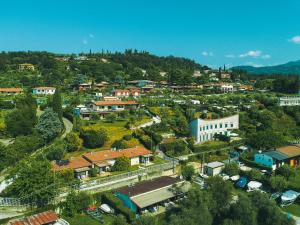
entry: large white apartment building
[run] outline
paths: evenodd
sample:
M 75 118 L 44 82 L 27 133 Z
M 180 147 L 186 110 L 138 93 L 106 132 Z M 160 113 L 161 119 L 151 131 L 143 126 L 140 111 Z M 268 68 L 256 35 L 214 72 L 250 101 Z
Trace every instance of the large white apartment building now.
M 293 96 L 289 97 L 280 97 L 279 100 L 279 105 L 282 106 L 299 106 L 300 104 L 300 96 Z
M 201 143 L 213 139 L 215 134 L 221 134 L 225 135 L 230 136 L 231 131 L 239 128 L 239 114 L 219 119 L 197 119 L 193 120 L 190 124 L 190 132 L 192 136 L 196 139 L 196 143 Z

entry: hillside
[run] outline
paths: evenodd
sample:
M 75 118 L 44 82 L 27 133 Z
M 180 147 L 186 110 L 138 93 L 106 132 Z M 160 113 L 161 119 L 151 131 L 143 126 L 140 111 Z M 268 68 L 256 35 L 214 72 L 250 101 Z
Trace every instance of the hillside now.
M 236 70 L 241 70 L 245 71 L 250 74 L 260 75 L 261 74 L 265 75 L 278 74 L 291 75 L 296 75 L 300 76 L 300 60 L 297 61 L 289 62 L 285 64 L 273 66 L 262 67 L 244 66 L 240 66 L 234 67 L 231 69 Z
M 192 82 L 192 75 L 195 70 L 203 70 L 209 68 L 199 64 L 192 60 L 184 58 L 171 56 L 163 57 L 154 55 L 144 51 L 139 52 L 135 50 L 127 50 L 124 52 L 106 52 L 74 55 L 61 55 L 45 52 L 4 52 L 0 53 L 0 87 L 16 87 L 21 86 L 25 87 L 44 86 L 54 86 L 56 85 L 71 86 L 79 82 L 83 83 L 89 81 L 102 82 L 100 81 L 114 82 L 122 84 L 127 80 L 146 79 L 157 81 L 171 81 L 175 83 L 188 84 Z M 35 68 L 31 70 L 21 70 L 17 67 L 23 63 L 31 63 Z

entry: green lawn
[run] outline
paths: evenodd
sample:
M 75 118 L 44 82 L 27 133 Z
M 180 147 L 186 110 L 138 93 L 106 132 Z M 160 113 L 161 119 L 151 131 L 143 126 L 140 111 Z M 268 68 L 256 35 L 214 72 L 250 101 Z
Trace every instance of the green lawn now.
M 300 205 L 298 204 L 294 204 L 290 205 L 281 209 L 284 209 L 282 210 L 293 215 L 300 217 Z
M 77 215 L 71 218 L 65 217 L 62 218 L 64 219 L 70 223 L 70 225 L 97 225 L 101 224 L 101 223 L 89 216 L 85 214 L 81 214 L 83 215 Z M 103 214 L 104 221 L 104 225 L 108 225 L 112 224 L 113 218 L 112 216 L 104 215 Z
M 296 191 L 300 191 L 300 169 L 299 167 L 296 171 L 296 176 L 292 178 L 290 178 L 289 183 L 290 188 L 296 190 Z

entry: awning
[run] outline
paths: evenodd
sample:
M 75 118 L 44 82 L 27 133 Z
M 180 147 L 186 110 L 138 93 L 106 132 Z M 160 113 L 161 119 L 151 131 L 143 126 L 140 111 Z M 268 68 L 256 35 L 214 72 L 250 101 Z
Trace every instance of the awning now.
M 172 190 L 172 186 L 169 186 L 153 191 L 143 194 L 137 196 L 131 197 L 131 200 L 141 209 L 160 203 L 176 196 L 178 195 Z M 187 192 L 190 186 L 189 182 L 182 185 L 182 190 L 184 193 Z
M 88 167 L 83 167 L 81 168 L 75 169 L 75 172 L 79 173 L 80 172 L 90 171 L 89 170 L 91 169 Z

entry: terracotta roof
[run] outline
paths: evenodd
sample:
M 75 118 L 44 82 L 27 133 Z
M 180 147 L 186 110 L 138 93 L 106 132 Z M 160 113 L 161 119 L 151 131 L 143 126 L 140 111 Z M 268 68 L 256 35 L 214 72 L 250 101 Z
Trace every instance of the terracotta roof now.
M 102 106 L 117 105 L 137 105 L 138 103 L 134 101 L 99 101 L 92 103 L 97 106 Z
M 77 158 L 70 159 L 69 161 L 60 165 L 59 164 L 57 161 L 53 164 L 53 170 L 55 171 L 59 171 L 67 169 L 77 169 L 85 167 L 89 167 L 92 164 L 85 159 L 81 157 L 77 157 Z
M 300 145 L 287 145 L 289 146 L 284 146 L 276 149 L 276 151 L 280 152 L 290 157 L 300 156 Z
M 21 88 L 0 88 L 0 92 L 11 93 L 21 92 L 24 90 Z
M 149 192 L 165 187 L 178 183 L 181 180 L 177 178 L 164 176 L 164 177 L 157 178 L 153 180 L 147 181 L 142 182 L 135 185 L 131 187 L 125 187 L 118 190 L 116 191 L 122 194 L 126 195 L 130 197 L 136 196 L 142 194 Z
M 36 87 L 32 89 L 41 90 L 55 90 L 55 88 L 53 87 Z
M 125 90 L 120 89 L 116 89 L 112 91 L 115 92 L 131 92 L 127 89 L 123 89 Z
M 115 159 L 124 156 L 130 158 L 146 155 L 152 154 L 153 153 L 149 150 L 143 147 L 133 147 L 135 148 L 130 148 L 117 151 L 109 150 L 100 151 L 96 152 L 91 152 L 83 155 L 84 158 L 91 162 L 101 162 L 107 160 Z
M 53 211 L 52 210 L 44 212 L 20 219 L 15 220 L 8 222 L 8 225 L 43 225 L 47 224 L 52 223 L 58 220 L 59 219 L 58 215 Z

